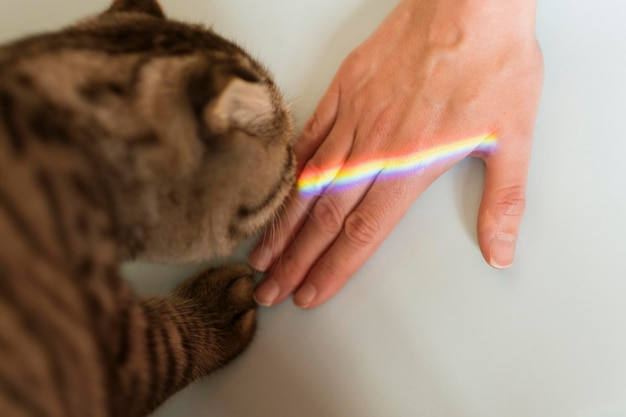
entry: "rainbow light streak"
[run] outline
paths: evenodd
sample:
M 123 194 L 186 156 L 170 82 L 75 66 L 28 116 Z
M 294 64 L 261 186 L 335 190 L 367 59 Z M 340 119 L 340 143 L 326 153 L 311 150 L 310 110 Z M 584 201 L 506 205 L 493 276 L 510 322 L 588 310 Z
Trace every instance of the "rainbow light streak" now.
M 496 150 L 497 140 L 494 134 L 474 137 L 462 141 L 399 157 L 389 157 L 365 162 L 351 166 L 338 166 L 324 170 L 320 175 L 302 173 L 299 178 L 297 186 L 300 193 L 307 195 L 319 195 L 332 183 L 332 191 L 339 191 L 347 187 L 356 185 L 374 178 L 391 178 L 418 172 L 432 165 L 463 156 L 475 151 L 490 153 Z

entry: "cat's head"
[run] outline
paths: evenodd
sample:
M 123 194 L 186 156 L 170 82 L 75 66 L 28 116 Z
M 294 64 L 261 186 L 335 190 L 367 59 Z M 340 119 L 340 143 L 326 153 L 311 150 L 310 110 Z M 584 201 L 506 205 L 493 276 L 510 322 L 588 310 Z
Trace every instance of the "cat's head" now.
M 168 20 L 155 0 L 116 0 L 105 13 L 65 30 L 59 41 L 67 43 L 67 59 L 76 69 L 77 77 L 82 79 L 77 99 L 95 107 L 94 118 L 117 137 L 102 148 L 119 176 L 123 192 L 118 196 L 119 236 L 128 257 L 175 262 L 202 260 L 212 255 L 228 254 L 238 242 L 258 232 L 275 214 L 293 187 L 296 164 L 291 147 L 295 132 L 291 115 L 268 71 L 237 46 L 203 27 Z

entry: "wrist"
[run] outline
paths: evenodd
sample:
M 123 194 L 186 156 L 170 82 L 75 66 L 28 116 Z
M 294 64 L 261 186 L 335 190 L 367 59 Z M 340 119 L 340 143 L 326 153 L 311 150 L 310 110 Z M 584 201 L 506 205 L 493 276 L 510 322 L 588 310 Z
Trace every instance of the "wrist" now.
M 487 37 L 509 36 L 519 39 L 535 39 L 536 0 L 402 0 L 398 6 L 398 12 L 418 26 L 428 31 L 422 34 L 430 41 L 434 43 L 447 43 L 450 39 L 464 35 L 479 37 L 483 34 Z

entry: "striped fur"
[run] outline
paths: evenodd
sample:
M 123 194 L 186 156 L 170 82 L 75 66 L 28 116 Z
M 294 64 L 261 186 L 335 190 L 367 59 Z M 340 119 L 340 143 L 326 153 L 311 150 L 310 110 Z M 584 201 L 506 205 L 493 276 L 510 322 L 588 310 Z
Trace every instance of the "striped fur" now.
M 233 359 L 249 344 L 255 327 L 252 274 L 247 266 L 230 266 L 205 271 L 182 285 L 168 298 L 144 299 L 134 294 L 116 270 L 120 260 L 137 259 L 187 263 L 229 253 L 239 241 L 259 231 L 279 209 L 294 183 L 295 161 L 290 147 L 294 134 L 291 116 L 268 72 L 238 47 L 204 28 L 168 20 L 155 0 L 116 0 L 107 12 L 60 31 L 19 40 L 0 48 L 0 415 L 10 417 L 130 417 L 146 415 L 176 391 Z

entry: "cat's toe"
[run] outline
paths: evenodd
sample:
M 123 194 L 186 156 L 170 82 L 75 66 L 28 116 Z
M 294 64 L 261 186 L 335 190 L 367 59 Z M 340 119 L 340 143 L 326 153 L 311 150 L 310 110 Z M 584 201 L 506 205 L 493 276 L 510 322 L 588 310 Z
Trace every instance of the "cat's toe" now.
M 227 360 L 241 352 L 250 343 L 256 327 L 256 313 L 257 305 L 253 298 L 254 284 L 252 269 L 244 265 L 228 265 L 207 270 L 200 273 L 195 277 L 181 285 L 176 292 L 176 296 L 184 298 L 194 303 L 199 314 L 205 314 L 211 320 L 206 324 L 212 327 L 212 331 L 222 343 L 222 352 L 226 353 Z
M 217 279 L 224 279 L 229 282 L 224 292 L 229 308 L 232 313 L 232 317 L 231 321 L 238 331 L 243 339 L 250 340 L 254 332 L 256 325 L 256 310 L 258 306 L 253 297 L 254 287 L 253 272 L 249 267 L 241 265 L 227 267 L 223 272 L 226 276 Z
M 241 273 L 234 274 L 235 276 L 228 285 L 228 296 L 232 303 L 234 308 L 243 309 L 253 309 L 257 306 L 253 298 L 254 286 L 254 282 L 252 278 L 252 273 L 251 271 L 245 274 L 241 274 L 242 271 L 238 271 Z

